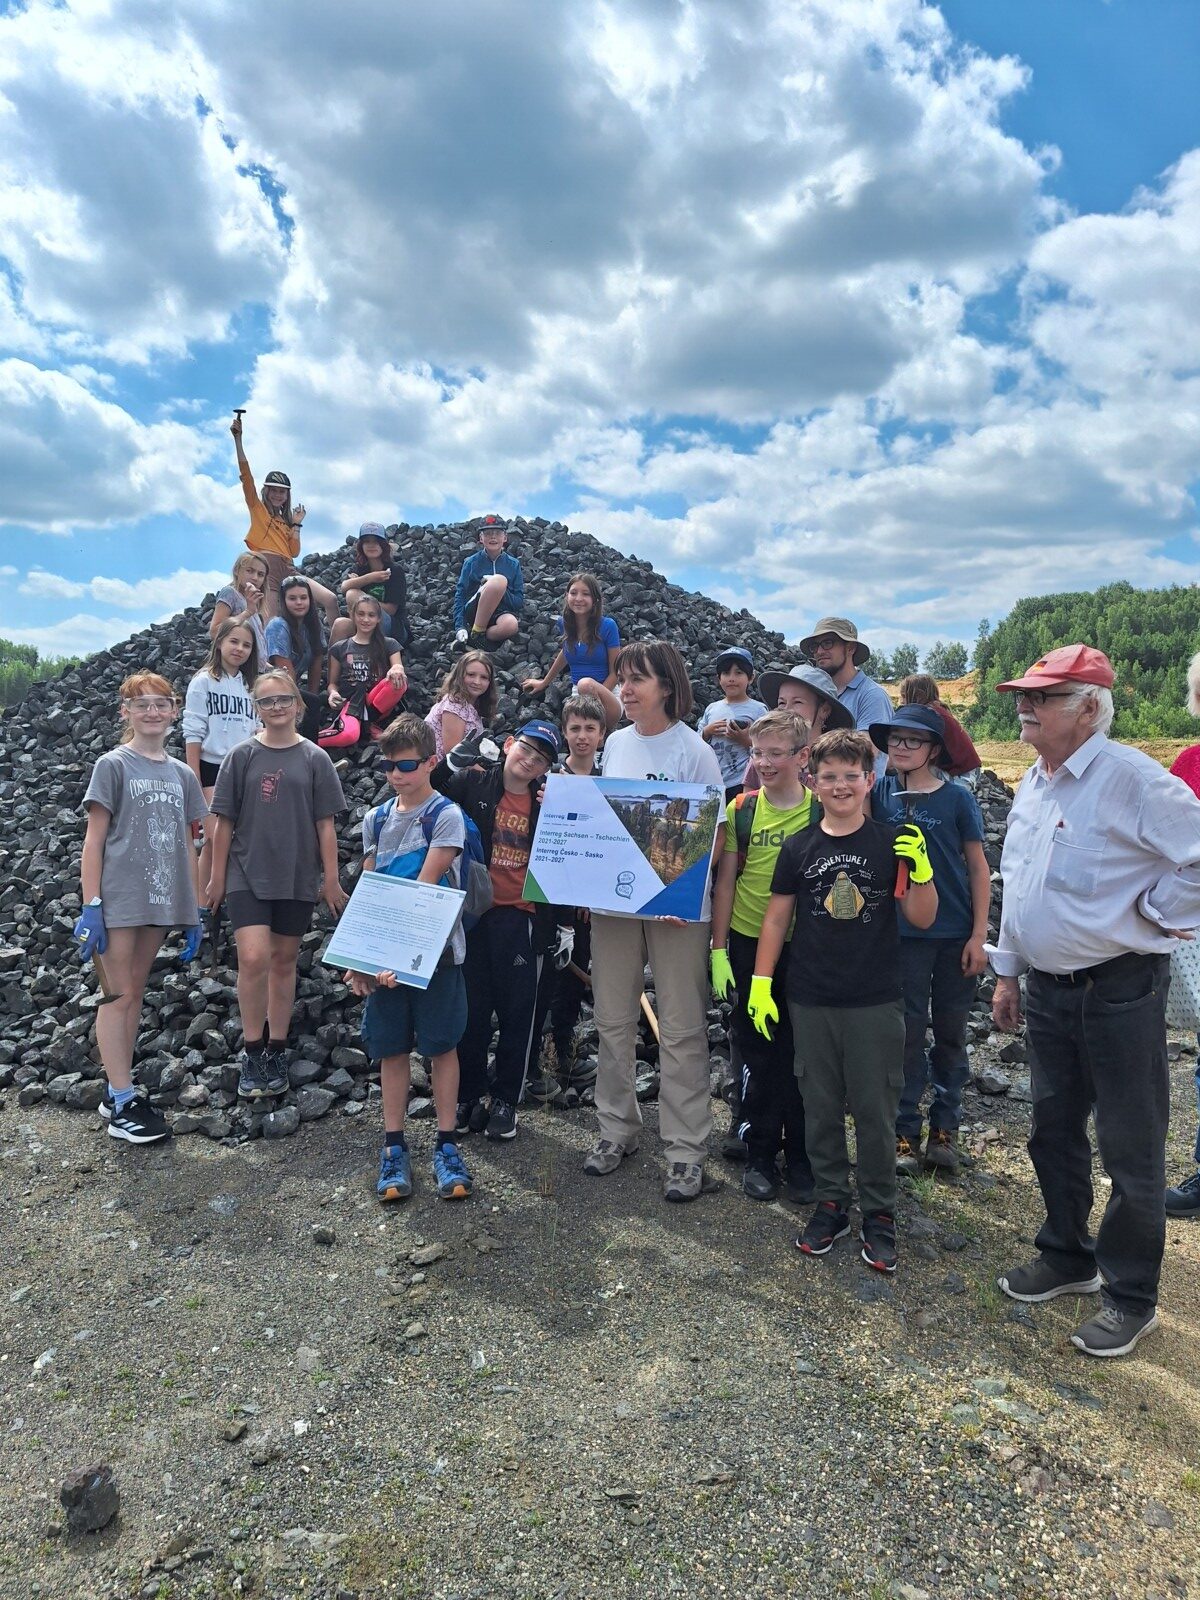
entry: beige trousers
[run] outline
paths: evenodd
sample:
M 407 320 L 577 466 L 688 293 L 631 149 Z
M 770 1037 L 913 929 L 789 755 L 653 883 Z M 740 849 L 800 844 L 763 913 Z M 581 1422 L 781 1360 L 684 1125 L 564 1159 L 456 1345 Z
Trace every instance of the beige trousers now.
M 681 927 L 653 920 L 628 919 L 596 914 L 591 918 L 593 1005 L 599 1037 L 599 1058 L 595 1094 L 600 1137 L 628 1147 L 638 1140 L 643 1122 L 635 1090 L 635 1050 L 644 967 L 648 961 L 654 975 L 660 1039 L 659 1128 L 669 1162 L 703 1163 L 712 1126 L 707 1035 L 709 923 Z

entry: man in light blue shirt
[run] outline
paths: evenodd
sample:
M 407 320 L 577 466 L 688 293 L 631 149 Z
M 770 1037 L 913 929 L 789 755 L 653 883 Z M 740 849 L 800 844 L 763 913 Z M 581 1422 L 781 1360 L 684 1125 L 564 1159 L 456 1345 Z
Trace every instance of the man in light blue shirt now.
M 1165 1008 L 1171 950 L 1200 929 L 1200 801 L 1146 754 L 1107 739 L 1114 712 L 1112 665 L 1101 651 L 1081 643 L 1050 650 L 1020 677 L 996 687 L 1015 696 L 1022 738 L 1039 756 L 1020 783 L 1011 809 L 1001 863 L 1004 893 L 999 935 L 988 952 L 997 976 L 992 1005 L 996 1027 L 1009 1032 L 1020 1026 L 1020 976 L 1025 973 L 1033 1103 L 1029 1150 L 1046 1208 L 1034 1262 L 1009 1269 L 996 1280 L 1004 1294 L 1028 1303 L 1102 1291 L 1101 1309 L 1072 1333 L 1072 1343 L 1089 1356 L 1122 1357 L 1158 1326 L 1157 1299 L 1165 1233 L 1163 1192 L 1169 1095 Z M 1089 1225 L 1094 1200 L 1089 1115 L 1110 1192 L 1094 1239 Z
M 811 634 L 800 641 L 800 648 L 806 657 L 831 677 L 839 692 L 839 701 L 850 711 L 857 729 L 868 730 L 872 724 L 891 722 L 894 707 L 887 692 L 873 679 L 863 673 L 861 667 L 870 657 L 870 649 L 859 639 L 856 626 L 844 617 L 825 617 L 820 620 Z M 882 776 L 887 766 L 887 752 L 881 752 L 876 761 L 876 777 Z

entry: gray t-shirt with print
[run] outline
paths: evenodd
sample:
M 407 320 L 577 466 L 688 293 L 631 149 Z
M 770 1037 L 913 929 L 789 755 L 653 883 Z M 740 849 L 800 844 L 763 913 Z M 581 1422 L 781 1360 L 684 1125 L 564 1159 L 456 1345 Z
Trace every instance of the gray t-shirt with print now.
M 364 816 L 362 834 L 364 856 L 375 855 L 377 870 L 381 870 L 398 856 L 426 849 L 425 831 L 421 819 L 430 806 L 441 806 L 432 826 L 429 848 L 454 848 L 458 851 L 446 875 L 450 886 L 456 889 L 461 888 L 461 866 L 466 837 L 464 817 L 458 805 L 435 794 L 423 805 L 410 811 L 401 811 L 398 806 L 383 802 L 388 808 L 376 841 L 377 818 L 381 807 L 374 808 Z M 465 958 L 466 937 L 460 912 L 447 945 L 455 965 L 461 965 Z
M 106 927 L 192 927 L 199 921 L 192 862 L 191 824 L 208 814 L 199 783 L 189 767 L 171 757 L 158 761 L 135 751 L 129 746 L 119 746 L 96 761 L 82 804 L 86 810 L 96 803 L 111 813 L 111 820 L 105 843 L 100 891 Z
M 288 899 L 315 902 L 320 891 L 321 869 L 316 823 L 347 808 L 340 781 L 327 753 L 305 739 L 286 747 L 267 747 L 256 736 L 231 749 L 218 774 L 211 807 L 212 814 L 233 819 L 233 833 L 226 879 L 227 892 L 249 891 L 262 900 Z

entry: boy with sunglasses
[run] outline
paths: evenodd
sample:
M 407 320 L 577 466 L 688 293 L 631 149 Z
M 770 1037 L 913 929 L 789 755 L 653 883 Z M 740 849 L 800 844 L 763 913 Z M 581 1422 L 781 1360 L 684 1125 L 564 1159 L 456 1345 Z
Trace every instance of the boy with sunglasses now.
M 450 1201 L 468 1197 L 474 1184 L 459 1151 L 455 1129 L 459 1081 L 458 1044 L 466 1027 L 467 1003 L 463 973 L 466 939 L 460 915 L 429 985 L 423 990 L 398 984 L 394 972 L 381 972 L 374 978 L 347 972 L 346 979 L 356 994 L 369 996 L 361 1025 L 369 1058 L 380 1061 L 384 1138 L 376 1193 L 385 1201 L 407 1198 L 413 1191 L 411 1162 L 404 1131 L 411 1077 L 410 1052 L 416 1047 L 428 1061 L 438 1129 L 432 1167 L 440 1196 Z M 406 712 L 389 724 L 379 740 L 379 765 L 393 794 L 363 818 L 364 872 L 380 870 L 426 883 L 444 882 L 458 889 L 466 832 L 461 810 L 437 796 L 429 781 L 436 759 L 434 733 L 422 719 Z
M 467 934 L 464 973 L 468 997 L 467 1020 L 460 1051 L 461 1082 L 457 1132 L 483 1132 L 491 1140 L 512 1140 L 517 1132 L 517 1107 L 524 1092 L 532 1046 L 538 980 L 543 960 L 552 949 L 555 966 L 565 968 L 571 957 L 574 938 L 570 912 L 524 900 L 524 884 L 539 813 L 537 793 L 563 748 L 558 729 L 546 720 L 533 720 L 506 742 L 502 761 L 492 742 L 476 734 L 457 744 L 432 771 L 432 786 L 459 803 L 478 828 L 493 887 L 493 905 Z M 490 1104 L 487 1062 L 494 1019 L 498 1030 Z
M 887 755 L 890 769 L 872 790 L 871 809 L 874 820 L 892 824 L 915 823 L 924 833 L 938 889 L 938 916 L 928 929 L 901 922 L 901 965 L 905 1012 L 904 1084 L 898 1107 L 896 1129 L 896 1171 L 914 1177 L 924 1166 L 956 1177 L 960 1166 L 957 1144 L 962 1092 L 969 1074 L 965 1032 L 979 977 L 984 970 L 991 882 L 983 847 L 984 829 L 978 805 L 965 785 L 948 781 L 939 769 L 945 751 L 943 722 L 934 706 L 903 705 L 888 723 L 873 723 L 868 731 L 876 748 Z M 928 1137 L 922 1158 L 921 1097 L 932 1079 Z M 933 1047 L 926 1053 L 926 1029 L 932 1025 Z

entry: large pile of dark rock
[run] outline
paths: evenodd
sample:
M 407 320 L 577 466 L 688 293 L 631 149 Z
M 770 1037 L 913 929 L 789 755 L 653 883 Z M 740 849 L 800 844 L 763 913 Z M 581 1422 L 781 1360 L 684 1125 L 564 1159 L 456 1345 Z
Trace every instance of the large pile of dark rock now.
M 82 799 L 92 763 L 116 741 L 118 684 L 132 670 L 158 670 L 182 693 L 207 652 L 213 596 L 55 678 L 36 684 L 0 721 L 0 1088 L 15 1087 L 22 1105 L 46 1098 L 88 1111 L 97 1108 L 104 1088 L 92 1034 L 97 997 L 92 969 L 79 967 L 70 935 L 80 909 L 79 864 L 83 833 Z M 284 1135 L 340 1105 L 350 1114 L 363 1109 L 373 1075 L 359 1038 L 360 1004 L 318 956 L 329 931 L 322 911 L 302 946 L 293 1033 L 292 1091 L 268 1113 L 237 1104 L 234 1059 L 240 1043 L 232 944 L 182 968 L 171 943 L 158 958 L 148 986 L 134 1074 L 158 1105 L 172 1108 L 176 1133 L 199 1131 L 217 1140 Z M 541 699 L 522 695 L 521 680 L 543 672 L 557 649 L 554 624 L 569 577 L 580 569 L 596 573 L 623 639 L 664 638 L 677 644 L 690 665 L 698 708 L 719 695 L 712 664 L 721 648 L 736 642 L 751 648 L 760 669 L 786 667 L 798 654 L 744 610 L 738 613 L 666 581 L 648 562 L 628 557 L 560 523 L 518 518 L 509 524 L 510 550 L 521 558 L 527 593 L 520 637 L 494 651 L 500 694 L 495 729 L 509 731 L 528 715 L 555 714 L 570 685 L 566 675 Z M 452 660 L 452 594 L 462 561 L 477 545 L 476 523 L 400 528 L 397 541 L 408 577 L 412 639 L 404 653 L 410 681 L 408 708 L 424 714 Z M 338 822 L 342 879 L 348 888 L 359 871 L 361 818 L 387 792 L 366 748 L 355 755 L 342 781 L 350 809 Z M 988 821 L 988 860 L 996 867 L 1010 795 L 1000 782 L 986 777 L 979 791 Z M 350 570 L 349 549 L 307 557 L 301 569 L 332 587 Z M 712 1012 L 710 1038 L 720 1037 L 720 1015 Z M 595 1041 L 585 1024 L 582 1048 Z

